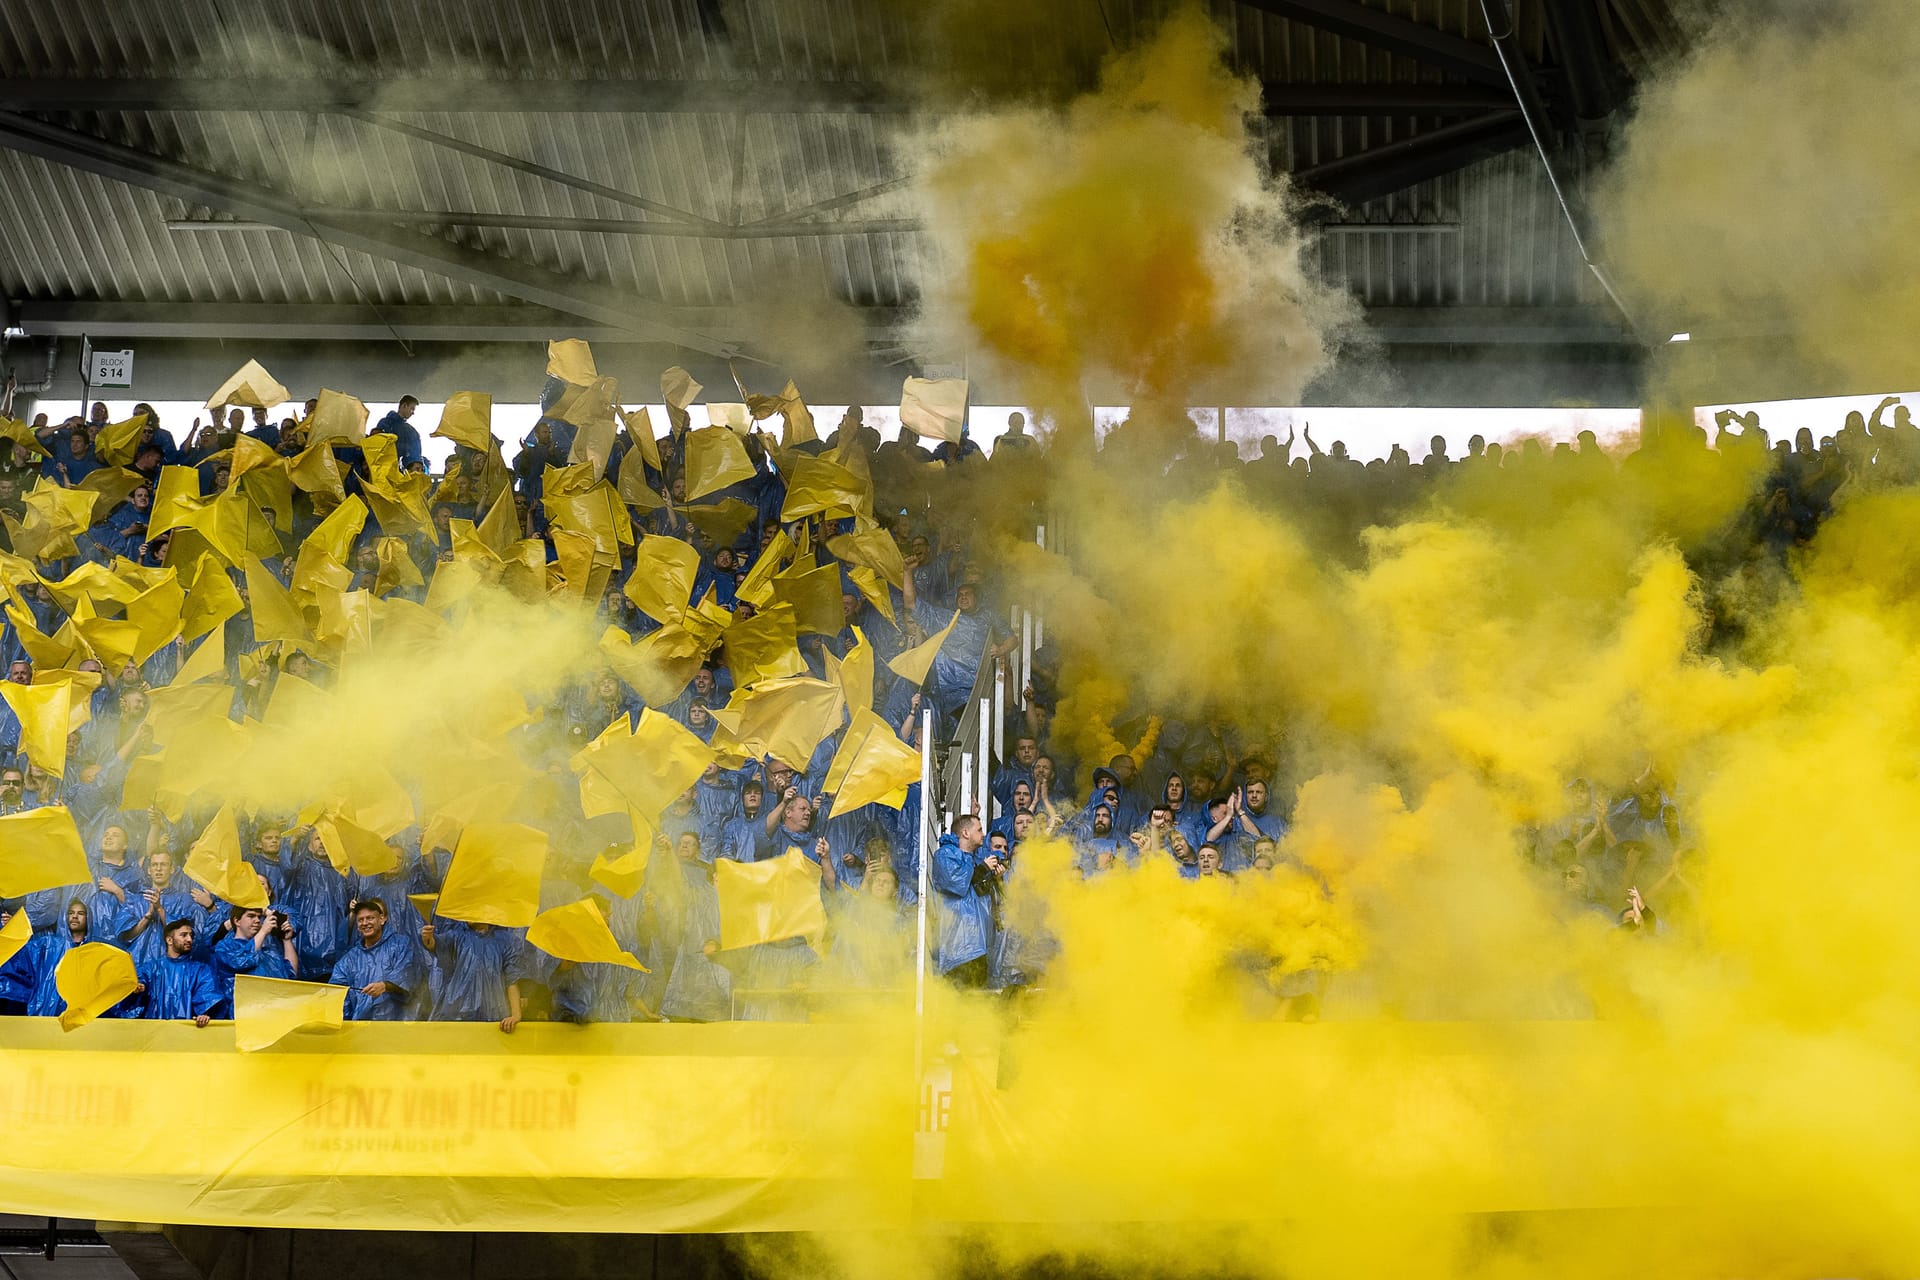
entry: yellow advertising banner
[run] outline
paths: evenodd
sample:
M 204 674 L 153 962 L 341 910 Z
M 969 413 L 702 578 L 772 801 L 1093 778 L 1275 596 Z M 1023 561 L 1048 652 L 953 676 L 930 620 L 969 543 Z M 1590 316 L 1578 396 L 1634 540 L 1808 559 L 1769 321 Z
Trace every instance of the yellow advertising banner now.
M 8 1151 L 0 1167 L 0 1202 L 18 1214 L 189 1224 L 303 1227 L 661 1232 L 824 1229 L 900 1225 L 910 1215 L 914 1106 L 911 1042 L 872 1027 L 765 1023 L 605 1025 L 523 1024 L 510 1036 L 489 1024 L 352 1024 L 336 1032 L 295 1032 L 264 1052 L 238 1053 L 231 1026 L 101 1020 L 64 1035 L 53 1018 L 0 1019 L 0 1126 Z

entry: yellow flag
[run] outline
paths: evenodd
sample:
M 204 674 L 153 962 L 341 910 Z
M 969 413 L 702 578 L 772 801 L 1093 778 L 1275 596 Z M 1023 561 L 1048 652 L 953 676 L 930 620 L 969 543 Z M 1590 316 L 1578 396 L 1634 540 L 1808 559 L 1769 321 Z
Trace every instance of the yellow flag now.
M 907 788 L 921 779 L 921 755 L 901 740 L 880 717 L 870 710 L 857 712 L 829 769 L 825 787 L 834 797 L 830 814 L 837 817 L 870 803 L 880 803 L 898 810 L 905 802 Z
M 750 756 L 768 755 L 797 769 L 804 769 L 820 742 L 840 727 L 844 716 L 844 701 L 839 687 L 807 676 L 764 681 L 750 690 L 735 692 L 726 710 L 738 713 L 738 728 L 730 736 L 741 751 Z
M 287 401 L 289 397 L 287 389 L 272 378 L 257 361 L 250 359 L 216 390 L 206 403 L 205 408 L 213 409 L 229 405 L 271 408 Z
M 812 414 L 802 398 L 794 381 L 789 379 L 778 400 L 778 409 L 783 419 L 782 446 L 791 450 L 796 444 L 815 442 L 818 438 Z
M 788 522 L 818 513 L 830 518 L 848 516 L 872 516 L 872 500 L 870 484 L 830 458 L 799 454 L 792 457 L 787 493 L 780 514 L 781 522 Z
M 267 978 L 242 973 L 234 977 L 234 1031 L 236 1048 L 247 1053 L 270 1047 L 291 1033 L 302 1029 L 335 1030 L 344 1026 L 344 1001 L 349 989 L 343 986 Z
M 831 554 L 850 566 L 865 568 L 896 588 L 904 585 L 905 571 L 902 554 L 891 533 L 878 526 L 830 538 L 826 545 Z
M 32 938 L 32 924 L 30 915 L 24 910 L 14 912 L 4 927 L 0 927 L 0 965 L 4 965 Z
M 947 626 L 921 644 L 901 653 L 890 660 L 889 666 L 898 675 L 915 685 L 923 684 L 930 669 L 941 648 L 955 627 L 959 614 L 958 609 Z
M 242 612 L 246 607 L 227 571 L 213 556 L 203 555 L 182 609 L 182 639 L 190 641 L 221 628 L 227 620 Z
M 59 628 L 55 636 L 49 637 L 35 627 L 32 616 L 22 605 L 9 603 L 4 611 L 9 624 L 36 669 L 53 669 L 71 667 L 81 655 L 78 639 L 69 623 Z
M 609 666 L 650 705 L 663 705 L 678 697 L 705 660 L 708 646 L 677 625 L 671 624 L 649 634 L 638 643 L 630 642 L 625 632 L 611 626 L 603 633 L 599 647 Z
M 84 848 L 69 810 L 63 806 L 48 806 L 0 817 L 0 897 L 14 898 L 39 890 L 89 883 L 91 877 Z
M 253 868 L 243 860 L 237 819 L 230 804 L 224 804 L 192 846 L 182 870 L 186 876 L 218 898 L 236 906 L 266 908 L 268 896 Z
M 426 582 L 404 539 L 385 537 L 376 542 L 376 553 L 379 565 L 373 589 L 376 595 L 383 595 L 393 590 L 424 586 Z
M 644 450 L 636 447 L 628 449 L 622 460 L 618 473 L 616 485 L 619 497 L 624 503 L 643 512 L 657 510 L 666 504 L 664 498 L 647 484 L 645 467 L 650 464 Z M 658 470 L 657 461 L 651 464 Z
M 313 413 L 301 424 L 307 430 L 308 447 L 335 439 L 343 439 L 355 445 L 365 438 L 369 412 L 365 404 L 356 397 L 324 388 L 318 395 Z
M 730 497 L 718 503 L 689 505 L 681 509 L 681 514 L 716 546 L 729 546 L 737 541 L 756 516 L 756 508 L 740 499 Z
M 134 659 L 140 643 L 140 629 L 137 623 L 124 619 L 105 619 L 94 616 L 82 616 L 91 612 L 85 604 L 72 616 L 71 622 L 86 646 L 108 671 L 120 672 Z
M 724 427 L 739 435 L 745 435 L 751 428 L 752 419 L 748 405 L 742 402 L 709 402 L 707 407 L 710 426 Z
M 747 574 L 737 588 L 737 596 L 760 608 L 772 600 L 771 583 L 774 576 L 795 556 L 795 545 L 784 529 L 777 530 L 762 550 Z
M 582 492 L 567 494 L 556 494 L 544 491 L 543 503 L 552 527 L 587 536 L 591 539 L 596 553 L 614 560 L 620 559 L 622 545 L 633 545 L 634 536 L 630 517 L 612 486 L 602 480 Z
M 632 413 L 620 408 L 620 422 L 626 423 L 626 433 L 634 442 L 634 450 L 654 470 L 660 470 L 660 442 L 653 432 L 653 415 L 648 415 L 646 405 L 640 405 Z M 622 472 L 627 469 L 622 466 Z
M 921 436 L 952 442 L 960 441 L 965 421 L 968 385 L 965 379 L 945 379 L 935 380 L 910 377 L 904 380 L 900 410 L 901 425 Z
M 596 855 L 589 872 L 590 878 L 621 898 L 629 898 L 642 887 L 655 832 L 638 814 L 632 816 L 635 832 L 634 847 L 610 857 L 608 850 Z
M 492 397 L 488 392 L 460 391 L 450 396 L 445 403 L 439 423 L 431 434 L 484 453 L 492 447 L 491 419 Z
M 861 627 L 854 626 L 855 645 L 841 662 L 835 680 L 841 689 L 850 713 L 856 715 L 862 710 L 872 711 L 875 669 L 875 654 Z
M 549 340 L 547 374 L 571 384 L 579 385 L 592 383 L 599 377 L 589 343 L 582 339 Z
M 680 622 L 686 610 L 699 567 L 699 552 L 685 541 L 662 535 L 652 535 L 642 539 L 636 549 L 634 566 L 624 589 L 625 596 L 649 616 L 664 624 Z
M 574 388 L 560 398 L 549 411 L 549 415 L 576 427 L 568 458 L 569 464 L 585 464 L 593 479 L 599 479 L 604 475 L 617 431 L 615 412 L 618 392 L 614 378 L 597 378 L 586 386 Z
M 816 941 L 825 933 L 825 911 L 820 889 L 822 873 L 820 867 L 795 848 L 778 857 L 749 864 L 723 858 L 714 864 L 715 883 L 719 901 L 720 947 L 725 950 L 798 937 Z
M 21 724 L 20 748 L 30 762 L 57 776 L 64 776 L 72 699 L 72 682 L 64 681 L 58 683 L 22 685 L 0 681 L 0 694 Z
M 180 635 L 182 623 L 181 618 L 186 596 L 176 574 L 170 571 L 167 577 L 126 603 L 126 616 L 138 629 L 132 656 L 136 664 L 143 664 L 155 653 Z
M 673 409 L 680 410 L 690 404 L 703 388 L 684 368 L 674 366 L 662 373 L 661 383 L 664 402 Z
M 92 510 L 96 519 L 104 519 L 121 506 L 136 488 L 148 483 L 147 478 L 124 467 L 101 467 L 82 480 L 77 487 L 99 496 Z
M 364 529 L 369 510 L 357 495 L 336 506 L 302 542 L 300 560 L 304 560 L 309 553 L 322 554 L 343 565 L 351 560 L 354 545 Z
M 233 488 L 244 476 L 259 470 L 273 468 L 283 460 L 265 441 L 243 434 L 236 437 L 231 447 L 214 457 L 226 456 L 229 464 L 229 489 Z
M 612 934 L 597 904 L 589 898 L 538 913 L 527 932 L 525 942 L 558 959 L 580 963 L 609 963 L 646 972 L 650 972 L 636 957 L 622 949 Z
M 259 643 L 282 640 L 298 644 L 312 644 L 314 639 L 302 613 L 289 592 L 256 556 L 247 556 L 245 564 L 245 577 L 255 639 Z
M 134 452 L 147 421 L 146 414 L 137 414 L 126 420 L 101 428 L 94 438 L 94 454 L 101 462 L 114 467 L 125 466 L 133 461 Z
M 94 1020 L 133 993 L 140 982 L 132 958 L 125 950 L 103 942 L 88 942 L 74 948 L 61 958 L 55 969 L 55 986 L 67 1007 L 58 1017 L 63 1031 L 71 1031 Z
M 723 637 L 723 658 L 739 689 L 766 680 L 804 674 L 808 668 L 798 650 L 794 611 L 789 605 L 783 604 L 760 611 L 751 618 L 739 620 L 728 627 Z
M 695 783 L 714 758 L 714 753 L 694 734 L 669 717 L 650 708 L 642 711 L 638 729 L 625 733 L 626 720 L 617 720 L 609 730 L 573 756 L 571 763 L 576 774 L 595 773 L 620 796 L 625 807 L 638 813 L 648 823 L 656 822 L 660 813 Z
M 727 428 L 711 426 L 689 432 L 685 442 L 684 473 L 686 481 L 686 500 L 694 501 L 739 482 L 754 477 L 755 469 L 739 436 Z
M 293 484 L 304 492 L 327 495 L 337 502 L 345 500 L 344 481 L 330 443 L 322 441 L 310 444 L 291 460 L 288 466 L 288 474 Z
M 22 444 L 34 453 L 43 457 L 48 456 L 50 451 L 35 435 L 31 426 L 26 422 L 0 414 L 0 441 Z
M 774 602 L 792 605 L 797 631 L 801 634 L 836 635 L 846 625 L 841 600 L 840 568 L 834 563 L 814 567 L 798 562 L 772 579 L 771 592 Z
M 398 852 L 375 833 L 332 810 L 313 824 L 329 860 L 340 873 L 354 872 L 364 876 L 376 876 L 386 874 L 399 868 L 401 861 Z
M 155 745 L 165 748 L 178 738 L 202 739 L 227 732 L 212 721 L 227 721 L 234 699 L 234 686 L 223 683 L 186 683 L 176 680 L 173 684 L 151 690 L 149 712 L 145 723 L 151 728 Z
M 542 873 L 548 851 L 547 833 L 521 824 L 470 824 L 463 829 L 443 885 L 436 913 L 442 917 L 514 928 L 530 926 L 538 913 Z
M 226 678 L 226 666 L 224 632 L 216 629 L 190 653 L 178 670 L 170 687 L 183 687 L 205 680 Z

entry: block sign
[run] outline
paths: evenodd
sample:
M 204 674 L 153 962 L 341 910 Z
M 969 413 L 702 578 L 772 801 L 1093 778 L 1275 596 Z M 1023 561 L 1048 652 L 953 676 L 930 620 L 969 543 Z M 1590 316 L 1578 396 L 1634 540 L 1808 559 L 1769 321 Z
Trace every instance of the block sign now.
M 94 350 L 91 355 L 90 383 L 95 386 L 131 386 L 134 351 L 130 350 L 108 351 Z

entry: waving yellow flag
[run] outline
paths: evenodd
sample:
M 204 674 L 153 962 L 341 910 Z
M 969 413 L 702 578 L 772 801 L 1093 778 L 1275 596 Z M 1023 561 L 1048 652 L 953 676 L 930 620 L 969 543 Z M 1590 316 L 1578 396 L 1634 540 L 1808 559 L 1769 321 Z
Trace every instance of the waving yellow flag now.
M 63 1031 L 71 1031 L 93 1020 L 133 993 L 139 982 L 132 957 L 124 950 L 103 942 L 88 942 L 72 949 L 58 962 L 55 972 L 55 988 L 68 1006 L 58 1017 Z
M 4 927 L 0 927 L 0 965 L 4 965 L 32 938 L 32 921 L 28 912 L 21 910 L 13 913 Z
M 902 741 L 873 711 L 858 712 L 830 766 L 824 789 L 833 794 L 832 816 L 843 815 L 871 802 L 898 809 L 905 803 L 907 788 L 921 779 L 921 754 Z
M 723 658 L 738 688 L 745 688 L 765 680 L 804 674 L 808 668 L 797 648 L 797 633 L 793 608 L 782 604 L 759 611 L 753 617 L 736 621 L 725 630 L 722 643 Z
M 859 711 L 872 711 L 875 670 L 875 653 L 862 628 L 853 626 L 856 643 L 839 665 L 835 680 L 842 690 L 850 713 L 857 716 Z
M 330 862 L 342 875 L 351 872 L 366 876 L 377 876 L 397 870 L 401 864 L 399 853 L 384 841 L 379 834 L 352 821 L 335 811 L 330 811 L 313 824 Z
M 723 950 L 798 937 L 817 943 L 825 931 L 825 912 L 820 890 L 822 869 L 795 848 L 778 857 L 749 864 L 723 858 L 714 863 L 715 883 L 719 899 L 720 945 Z
M 625 720 L 618 720 L 594 742 L 573 756 L 571 763 L 576 775 L 595 774 L 618 794 L 623 804 L 652 824 L 663 810 L 695 783 L 714 758 L 714 753 L 695 735 L 669 717 L 649 708 L 642 711 L 638 728 L 630 733 L 624 732 Z
M 686 481 L 686 501 L 694 501 L 755 475 L 755 469 L 740 437 L 727 427 L 709 427 L 690 431 L 685 442 L 684 472 Z
M 239 370 L 222 384 L 209 398 L 204 407 L 210 409 L 231 405 L 271 408 L 285 402 L 289 397 L 287 388 L 280 384 L 255 360 L 249 359 Z
M 634 566 L 624 589 L 626 597 L 649 616 L 664 624 L 680 622 L 686 610 L 700 563 L 699 553 L 690 543 L 664 535 L 652 535 L 643 538 L 636 549 Z
M 225 567 L 213 555 L 203 554 L 182 608 L 182 639 L 189 642 L 222 627 L 225 622 L 243 611 L 246 606 Z
M 773 577 L 770 586 L 773 601 L 791 605 L 794 611 L 796 629 L 801 634 L 835 635 L 845 626 L 839 565 L 833 563 L 812 567 L 800 561 Z
M 0 694 L 21 724 L 20 748 L 31 763 L 57 776 L 64 776 L 72 703 L 72 684 L 70 680 L 43 685 L 22 685 L 0 681 Z
M 594 382 L 598 375 L 589 343 L 580 339 L 549 340 L 547 374 L 571 384 L 579 385 Z
M 527 943 L 558 959 L 580 963 L 610 963 L 646 972 L 651 972 L 636 957 L 622 949 L 612 934 L 600 909 L 590 898 L 540 912 L 524 936 Z
M 303 1029 L 334 1030 L 344 1026 L 343 1008 L 348 988 L 342 986 L 268 978 L 239 973 L 234 980 L 234 1027 L 236 1048 L 243 1052 L 257 1051 L 273 1045 L 292 1032 Z
M 475 824 L 464 827 L 441 890 L 436 914 L 447 918 L 519 929 L 531 925 L 538 913 L 542 873 L 548 852 L 548 838 L 544 831 L 520 824 Z
M 38 890 L 90 883 L 91 876 L 84 848 L 69 809 L 62 806 L 48 806 L 0 817 L 0 897 L 16 898 Z
M 488 451 L 493 441 L 490 424 L 493 397 L 487 393 L 470 391 L 452 393 L 444 404 L 440 421 L 431 434 L 484 453 Z
M 236 817 L 230 804 L 224 804 L 192 846 L 183 869 L 184 874 L 216 897 L 234 906 L 264 908 L 269 905 L 267 893 L 254 869 L 243 860 Z
M 281 640 L 308 645 L 315 642 L 303 614 L 290 593 L 256 556 L 247 556 L 245 564 L 245 577 L 255 639 L 259 643 Z
M 309 447 L 336 439 L 357 443 L 365 437 L 369 412 L 365 404 L 354 396 L 323 388 L 317 397 L 314 412 L 301 424 L 306 428 Z
M 871 515 L 872 501 L 870 484 L 830 458 L 794 455 L 788 481 L 788 490 L 781 512 L 782 523 L 820 513 L 829 516 Z
M 845 703 L 838 685 L 808 677 L 792 677 L 762 682 L 750 690 L 733 694 L 726 711 L 737 713 L 737 730 L 727 735 L 742 753 L 751 756 L 767 755 L 802 770 L 821 741 L 841 726 Z
M 132 462 L 143 430 L 147 423 L 147 415 L 141 413 L 121 422 L 102 428 L 94 439 L 94 455 L 107 466 L 120 467 Z
M 939 652 L 956 625 L 959 614 L 957 609 L 947 626 L 921 644 L 903 652 L 890 660 L 889 665 L 894 672 L 916 686 L 925 682 L 926 676 Z

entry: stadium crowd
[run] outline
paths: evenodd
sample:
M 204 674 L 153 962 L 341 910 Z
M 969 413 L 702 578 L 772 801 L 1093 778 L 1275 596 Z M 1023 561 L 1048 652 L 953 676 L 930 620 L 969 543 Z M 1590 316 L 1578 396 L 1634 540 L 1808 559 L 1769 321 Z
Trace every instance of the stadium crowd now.
M 828 735 L 808 759 L 717 761 L 659 815 L 643 880 L 625 883 L 590 872 L 607 843 L 575 804 L 549 823 L 553 849 L 540 906 L 592 899 L 618 942 L 647 968 L 555 958 L 512 929 L 441 916 L 433 906 L 454 850 L 419 820 L 387 837 L 398 867 L 372 875 L 352 869 L 314 824 L 290 813 L 243 813 L 240 844 L 268 905 L 234 905 L 184 870 L 220 799 L 127 805 L 130 778 L 151 746 L 150 698 L 216 637 L 236 721 L 261 714 L 285 676 L 326 686 L 328 646 L 258 638 L 241 555 L 207 555 L 191 514 L 221 495 L 239 495 L 268 533 L 264 565 L 299 599 L 307 549 L 332 512 L 359 499 L 372 514 L 346 541 L 332 588 L 434 604 L 435 578 L 468 555 L 490 519 L 512 522 L 501 548 L 537 539 L 553 579 L 574 581 L 570 549 L 594 537 L 567 501 L 585 486 L 614 492 L 633 536 L 608 543 L 582 604 L 639 641 L 662 626 L 629 582 L 640 547 L 679 538 L 699 552 L 689 602 L 707 600 L 738 622 L 766 604 L 752 577 L 769 550 L 796 543 L 835 549 L 841 627 L 799 633 L 795 671 L 826 679 L 864 637 L 875 653 L 872 709 L 904 745 L 918 748 L 924 706 L 944 734 L 988 662 L 1007 680 L 1015 642 L 985 548 L 990 527 L 1031 535 L 1045 493 L 1046 449 L 1017 416 L 987 456 L 970 441 L 884 441 L 852 408 L 825 440 L 796 425 L 797 396 L 748 403 L 756 419 L 782 415 L 786 436 L 732 430 L 750 470 L 687 498 L 701 433 L 671 393 L 667 433 L 626 414 L 581 478 L 581 443 L 608 415 L 579 408 L 576 386 L 550 375 L 540 419 L 509 464 L 484 430 L 459 435 L 443 474 L 429 475 L 411 397 L 370 429 L 318 435 L 329 414 L 318 397 L 296 415 L 239 403 L 176 436 L 148 405 L 116 424 L 99 403 L 86 418 L 11 420 L 12 390 L 0 404 L 0 571 L 8 599 L 0 659 L 11 686 L 72 680 L 88 710 L 57 760 L 35 759 L 34 734 L 12 698 L 0 707 L 0 818 L 64 805 L 83 839 L 91 878 L 5 900 L 0 912 L 27 916 L 32 935 L 0 968 L 0 1012 L 49 1016 L 65 1007 L 54 977 L 61 958 L 83 942 L 105 942 L 131 953 L 141 982 L 115 1015 L 205 1022 L 231 1015 L 235 974 L 342 984 L 348 1019 L 485 1021 L 800 1018 L 833 993 L 896 987 L 910 976 L 922 811 L 917 782 L 899 804 L 834 809 L 828 774 L 846 730 Z M 1058 666 L 1043 646 L 1027 686 L 1009 690 L 1008 758 L 989 781 L 995 812 L 954 819 L 927 866 L 934 967 L 960 985 L 1016 990 L 1040 979 L 1048 947 L 1001 916 L 1003 891 L 1029 839 L 1063 835 L 1090 878 L 1159 860 L 1192 882 L 1268 874 L 1285 861 L 1291 781 L 1273 741 L 1214 715 L 1136 719 L 1133 749 L 1099 760 L 1065 758 L 1051 731 Z M 1194 441 L 1163 473 L 1167 495 L 1195 494 L 1228 478 L 1316 526 L 1334 555 L 1356 544 L 1359 529 L 1409 510 L 1445 476 L 1550 503 L 1557 487 L 1659 463 L 1655 445 L 1615 462 L 1589 433 L 1570 443 L 1472 444 L 1455 460 L 1439 437 L 1418 464 L 1403 450 L 1366 464 L 1305 438 L 1266 438 L 1250 462 L 1233 445 Z M 1807 540 L 1845 488 L 1920 476 L 1920 431 L 1892 400 L 1827 439 L 1769 443 L 1756 418 L 1722 414 L 1716 448 L 1689 423 L 1657 447 L 1749 466 L 1764 477 L 1740 522 L 1709 554 L 1778 555 Z M 1576 781 L 1562 821 L 1531 833 L 1537 865 L 1576 909 L 1651 930 L 1653 907 L 1687 892 L 1686 824 L 1652 772 L 1619 795 Z M 607 668 L 584 672 L 513 741 L 531 773 L 542 774 L 648 708 L 711 742 L 742 673 L 709 652 L 668 697 Z M 722 950 L 714 864 L 771 860 L 793 849 L 818 866 L 828 931 Z M 99 621 L 136 616 L 127 594 L 171 572 L 193 583 L 177 622 L 135 644 Z M 866 491 L 867 510 L 793 501 L 799 459 L 829 460 Z M 1123 425 L 1108 437 L 1098 466 L 1137 467 L 1144 450 Z M 203 573 L 227 579 L 235 607 L 195 615 Z M 898 561 L 851 540 L 881 530 Z M 1297 974 L 1281 995 L 1311 999 L 1314 980 Z M 971 502 L 968 483 L 991 484 L 994 502 Z M 895 664 L 934 641 L 928 664 Z M 195 564 L 175 553 L 190 533 Z

